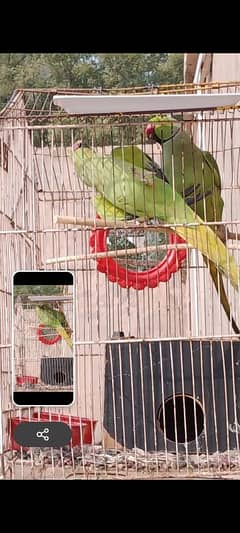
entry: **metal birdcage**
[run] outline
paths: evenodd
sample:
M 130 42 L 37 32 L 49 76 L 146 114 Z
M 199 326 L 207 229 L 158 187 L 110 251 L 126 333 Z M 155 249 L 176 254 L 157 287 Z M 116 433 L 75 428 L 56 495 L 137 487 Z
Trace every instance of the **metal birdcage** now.
M 0 116 L 0 262 L 0 307 L 2 478 L 94 478 L 115 477 L 120 479 L 217 476 L 221 473 L 239 473 L 240 458 L 239 435 L 240 351 L 239 337 L 232 330 L 201 254 L 177 234 L 177 222 L 169 225 L 155 218 L 140 220 L 135 216 L 110 222 L 98 213 L 94 188 L 87 187 L 72 161 L 78 139 L 104 162 L 116 147 L 136 146 L 147 154 L 160 168 L 164 168 L 161 145 L 146 138 L 146 127 L 151 117 L 150 113 L 90 115 L 67 114 L 53 103 L 54 94 L 97 94 L 97 90 L 76 90 L 26 89 L 16 91 Z M 69 408 L 16 408 L 11 399 L 12 274 L 17 270 L 69 270 L 75 274 L 75 352 L 76 370 L 75 403 Z M 240 115 L 238 106 L 176 113 L 182 128 L 198 147 L 211 153 L 219 166 L 224 204 L 223 221 L 218 221 L 230 255 L 240 264 L 238 238 L 240 231 L 239 205 L 240 199 L 239 176 L 240 150 L 239 141 Z M 59 354 L 58 344 L 46 346 L 36 337 L 39 323 L 33 306 L 16 304 L 16 327 L 19 331 L 17 367 L 20 387 L 59 387 L 59 381 L 54 380 L 47 364 Z M 21 420 L 58 420 L 68 422 L 72 429 L 71 445 L 64 448 L 22 448 L 13 440 L 13 430 Z M 126 94 L 211 94 L 240 92 L 240 83 L 207 83 L 117 90 Z M 234 320 L 240 325 L 239 294 L 225 276 L 224 283 Z M 61 358 L 68 358 L 67 345 L 61 340 Z M 64 307 L 68 320 L 72 320 L 65 301 Z M 116 90 L 102 91 L 101 94 L 116 94 Z M 44 336 L 54 337 L 54 331 L 45 332 Z M 44 371 L 41 361 L 48 361 Z M 177 118 L 173 111 L 168 117 Z

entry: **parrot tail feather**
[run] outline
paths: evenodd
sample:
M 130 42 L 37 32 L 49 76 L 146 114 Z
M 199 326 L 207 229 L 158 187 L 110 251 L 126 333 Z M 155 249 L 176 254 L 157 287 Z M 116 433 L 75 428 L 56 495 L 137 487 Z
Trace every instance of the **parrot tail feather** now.
M 213 262 L 208 260 L 207 258 L 203 257 L 203 258 L 205 262 L 209 268 L 211 277 L 213 281 L 215 287 L 220 296 L 220 300 L 223 307 L 228 318 L 232 325 L 233 331 L 238 335 L 240 335 L 240 330 L 237 325 L 234 319 L 231 315 L 231 312 L 229 303 L 225 289 L 222 276 L 218 271 L 214 263 Z

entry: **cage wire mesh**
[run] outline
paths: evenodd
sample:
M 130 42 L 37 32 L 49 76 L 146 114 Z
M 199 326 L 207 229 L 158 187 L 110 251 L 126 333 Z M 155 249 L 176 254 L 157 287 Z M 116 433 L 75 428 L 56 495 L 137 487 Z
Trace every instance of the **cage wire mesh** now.
M 15 479 L 48 478 L 59 479 L 115 477 L 123 479 L 144 478 L 217 476 L 221 473 L 238 475 L 240 466 L 239 437 L 240 350 L 237 326 L 233 328 L 232 318 L 240 325 L 238 281 L 240 218 L 239 166 L 240 162 L 239 125 L 240 114 L 237 107 L 189 113 L 169 114 L 171 129 L 166 145 L 145 134 L 151 115 L 78 116 L 68 115 L 54 105 L 52 99 L 57 90 L 17 90 L 1 114 L 0 159 L 0 217 L 1 297 L 0 306 L 2 477 Z M 76 391 L 74 404 L 68 408 L 18 408 L 12 404 L 11 327 L 12 275 L 16 270 L 68 269 L 75 274 L 75 325 Z M 40 361 L 69 356 L 65 341 L 46 346 L 37 337 L 38 321 L 34 305 L 17 302 L 15 308 L 18 387 L 31 388 L 60 386 L 42 382 Z M 63 448 L 21 448 L 13 439 L 13 431 L 20 420 L 57 420 L 68 422 L 72 429 L 71 445 Z M 238 83 L 210 83 L 100 91 L 102 95 L 116 92 L 149 94 L 239 92 Z M 216 263 L 217 286 L 222 274 L 230 310 L 227 316 L 210 275 L 211 264 L 202 258 L 201 251 Z M 221 179 L 221 194 L 224 204 L 222 219 L 213 200 L 213 213 L 208 212 L 209 201 L 219 189 L 216 168 L 211 157 L 217 162 Z M 115 210 L 96 195 L 93 183 L 102 176 L 103 196 L 115 200 Z M 212 155 L 200 160 L 200 175 L 195 161 L 194 144 Z M 99 91 L 60 89 L 57 94 L 95 94 Z M 188 136 L 189 150 L 184 150 L 184 138 L 176 149 L 176 137 L 184 132 Z M 64 311 L 71 322 L 69 303 L 64 301 Z M 187 182 L 188 165 L 192 165 L 192 183 Z M 43 336 L 54 338 L 54 331 L 43 329 Z M 210 169 L 210 188 L 205 186 L 207 169 Z M 128 177 L 132 185 L 132 195 L 127 197 Z M 185 206 L 179 220 L 179 197 Z M 161 198 L 153 196 L 162 182 Z M 195 215 L 201 202 L 201 222 Z M 145 159 L 141 152 L 147 154 L 147 167 L 143 168 Z M 30 347 L 23 351 L 23 339 Z M 178 123 L 177 133 L 173 130 L 176 119 Z

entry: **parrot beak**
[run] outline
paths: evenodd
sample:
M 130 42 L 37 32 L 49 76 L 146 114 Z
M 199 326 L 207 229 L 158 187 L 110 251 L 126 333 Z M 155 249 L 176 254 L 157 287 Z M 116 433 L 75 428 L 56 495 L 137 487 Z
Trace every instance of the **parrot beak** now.
M 154 133 L 154 125 L 150 123 L 149 123 L 146 128 L 145 131 L 146 136 L 150 139 L 153 139 Z
M 81 148 L 82 144 L 82 140 L 79 140 L 75 142 L 73 146 L 73 150 L 75 151 Z

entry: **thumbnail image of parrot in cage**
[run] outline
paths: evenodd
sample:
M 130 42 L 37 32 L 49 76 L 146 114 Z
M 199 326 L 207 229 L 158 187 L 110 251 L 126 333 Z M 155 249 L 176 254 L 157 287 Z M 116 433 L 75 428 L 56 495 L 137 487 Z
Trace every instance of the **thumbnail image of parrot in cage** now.
M 199 149 L 192 141 L 188 133 L 182 130 L 181 123 L 167 116 L 156 116 L 151 118 L 146 128 L 146 135 L 153 141 L 160 143 L 162 150 L 163 172 L 170 186 L 173 186 L 173 181 L 177 193 L 184 197 L 185 201 L 195 212 L 201 219 L 210 222 L 221 222 L 224 204 L 221 194 L 221 179 L 219 169 L 216 161 L 211 153 Z M 216 289 L 220 296 L 220 300 L 222 305 L 235 333 L 240 335 L 240 331 L 235 321 L 231 316 L 230 307 L 224 285 L 222 275 L 223 272 L 220 264 L 220 268 L 211 258 L 203 254 L 204 263 L 208 266 L 212 280 Z M 211 226 L 213 231 L 219 233 L 219 226 Z M 219 259 L 220 263 L 222 259 L 221 253 Z
M 45 302 L 40 304 L 33 304 L 28 300 L 28 296 L 52 296 L 56 295 L 56 297 L 63 293 L 63 286 L 49 285 L 16 285 L 14 288 L 14 302 L 19 301 L 35 309 L 39 320 L 47 329 L 49 328 L 62 337 L 67 343 L 72 350 L 73 344 L 71 338 L 72 331 L 68 323 L 64 313 L 61 307 L 61 303 L 56 300 L 56 301 L 49 303 Z
M 215 265 L 218 272 L 225 275 L 230 281 L 233 287 L 238 290 L 239 284 L 239 270 L 233 256 L 229 255 L 225 245 L 211 227 L 207 226 L 188 204 L 188 199 L 192 207 L 193 192 L 189 187 L 185 192 L 185 198 L 172 187 L 167 177 L 156 163 L 146 154 L 136 147 L 131 146 L 113 149 L 111 154 L 103 157 L 90 149 L 82 147 L 80 141 L 75 144 L 72 155 L 76 172 L 85 184 L 96 189 L 99 194 L 98 199 L 98 212 L 101 206 L 103 211 L 98 213 L 109 220 L 125 219 L 130 215 L 146 220 L 157 219 L 162 223 L 168 224 L 171 230 L 187 241 L 190 246 L 198 250 Z

